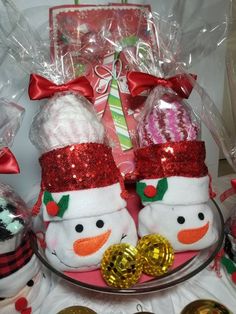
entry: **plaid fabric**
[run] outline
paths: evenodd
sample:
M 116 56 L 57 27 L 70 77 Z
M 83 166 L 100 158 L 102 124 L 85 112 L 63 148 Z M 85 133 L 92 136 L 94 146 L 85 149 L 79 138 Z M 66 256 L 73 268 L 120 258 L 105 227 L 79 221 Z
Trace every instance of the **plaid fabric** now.
M 29 262 L 33 254 L 33 251 L 30 245 L 29 235 L 27 234 L 26 236 L 19 247 L 18 247 L 16 251 L 10 252 L 3 254 L 0 255 L 0 279 L 4 278 L 12 274 L 17 271 Z

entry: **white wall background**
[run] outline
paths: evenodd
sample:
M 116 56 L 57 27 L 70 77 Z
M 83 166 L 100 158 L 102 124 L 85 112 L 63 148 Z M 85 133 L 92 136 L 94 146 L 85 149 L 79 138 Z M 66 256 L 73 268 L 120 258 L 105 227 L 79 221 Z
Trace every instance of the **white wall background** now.
M 38 153 L 28 139 L 28 132 L 33 117 L 40 105 L 36 102 L 30 102 L 26 93 L 21 98 L 19 102 L 26 110 L 26 112 L 23 124 L 15 139 L 12 149 L 18 159 L 21 169 L 21 174 L 17 175 L 1 175 L 0 180 L 13 186 L 22 197 L 27 197 L 32 190 L 32 186 L 40 180 L 40 171 L 38 163 Z M 219 48 L 212 52 L 211 56 L 205 57 L 192 67 L 191 72 L 197 74 L 199 84 L 205 87 L 208 93 L 212 98 L 219 109 L 221 110 L 222 106 L 224 83 L 224 77 L 225 67 L 224 62 L 225 48 L 223 43 Z M 217 6 L 218 2 L 224 3 L 224 1 L 212 0 L 205 1 L 201 0 L 196 1 L 188 0 L 184 1 L 180 0 L 176 9 L 179 15 L 180 21 L 185 25 L 191 26 L 198 23 L 203 23 L 202 16 L 197 12 L 204 12 L 205 16 L 209 18 L 209 22 L 212 17 L 221 19 L 226 13 L 228 9 L 226 4 L 219 7 Z M 46 34 L 47 24 L 47 8 L 51 6 L 65 4 L 72 4 L 74 1 L 62 0 L 15 0 L 16 5 L 26 14 L 29 20 L 36 28 L 40 26 L 42 31 Z M 219 150 L 213 141 L 207 129 L 203 127 L 202 138 L 206 141 L 207 153 L 207 162 L 210 170 L 215 178 L 217 175 Z M 151 1 L 134 1 L 137 3 L 150 3 L 153 9 L 161 13 L 166 15 L 169 9 L 173 4 L 172 0 L 156 0 Z M 107 3 L 107 1 L 91 1 L 80 1 L 80 3 L 89 3 L 93 4 L 98 3 Z M 27 78 L 22 77 L 21 84 L 23 80 L 27 85 Z

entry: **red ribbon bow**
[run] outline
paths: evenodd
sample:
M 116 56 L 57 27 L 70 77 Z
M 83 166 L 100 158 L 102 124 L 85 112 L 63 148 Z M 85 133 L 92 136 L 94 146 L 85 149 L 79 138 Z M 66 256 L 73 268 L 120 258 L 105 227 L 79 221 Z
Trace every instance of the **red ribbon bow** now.
M 58 92 L 71 91 L 82 94 L 84 96 L 89 99 L 93 98 L 93 90 L 91 85 L 87 78 L 83 76 L 79 77 L 64 84 L 58 85 L 39 75 L 35 74 L 31 74 L 28 92 L 29 96 L 31 100 L 39 100 L 45 98 L 49 98 L 53 96 L 54 94 Z
M 11 151 L 7 147 L 3 147 L 5 148 L 0 149 L 0 173 L 3 174 L 16 174 L 20 172 L 19 166 L 15 157 Z
M 189 76 L 191 76 L 195 81 L 198 76 L 190 74 L 179 74 L 175 76 L 166 79 L 157 77 L 146 73 L 138 72 L 128 72 L 127 77 L 127 81 L 130 92 L 132 96 L 136 96 L 146 90 L 154 88 L 156 86 L 161 86 L 166 87 L 171 89 L 178 94 L 181 98 L 188 98 L 190 95 L 193 88 L 193 85 Z
M 220 201 L 223 202 L 228 198 L 231 197 L 231 196 L 236 194 L 236 179 L 231 179 L 231 188 L 230 188 L 223 192 L 220 196 Z

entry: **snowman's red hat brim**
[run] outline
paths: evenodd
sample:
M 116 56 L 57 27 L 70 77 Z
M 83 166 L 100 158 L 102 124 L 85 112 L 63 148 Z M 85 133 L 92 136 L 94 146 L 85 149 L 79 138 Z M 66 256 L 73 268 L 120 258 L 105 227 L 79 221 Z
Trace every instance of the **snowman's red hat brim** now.
M 206 202 L 209 198 L 209 178 L 207 166 L 205 164 L 205 144 L 201 141 L 183 141 L 181 142 L 169 142 L 162 144 L 157 144 L 139 149 L 135 152 L 136 158 L 136 170 L 140 180 L 139 187 L 137 190 L 142 199 L 142 203 L 145 205 L 150 202 L 157 201 L 163 204 L 175 205 L 182 204 L 197 204 Z M 164 192 L 162 184 L 164 178 L 165 183 Z M 162 193 L 160 197 L 158 197 L 158 193 Z
M 42 168 L 42 181 L 41 185 L 42 191 L 42 203 L 44 220 L 48 221 L 66 219 L 70 219 L 93 216 L 110 213 L 126 207 L 126 202 L 123 197 L 124 187 L 123 180 L 113 158 L 112 151 L 107 145 L 95 143 L 86 143 L 82 144 L 78 144 L 56 149 L 42 155 L 40 159 L 40 163 Z M 65 205 L 60 206 L 60 202 L 63 198 L 67 200 L 66 210 L 62 209 L 64 213 L 52 211 L 48 209 L 48 202 L 53 201 L 54 210 L 57 205 L 61 208 Z M 50 195 L 46 201 L 45 194 Z
M 52 150 L 42 155 L 39 160 L 42 168 L 42 179 L 41 186 L 43 191 L 56 192 L 73 191 L 90 189 L 104 187 L 117 183 L 121 181 L 121 175 L 114 161 L 111 149 L 107 145 L 95 143 L 84 143 L 80 144 L 76 144 Z
M 48 213 L 47 207 L 44 203 L 42 204 L 44 221 L 58 221 L 68 219 L 75 219 L 108 214 L 122 209 L 126 207 L 126 202 L 121 196 L 122 191 L 119 182 L 109 186 L 97 188 L 82 190 L 61 192 L 53 193 L 51 194 L 54 200 L 58 203 L 63 196 L 68 195 L 69 199 L 68 209 L 65 212 L 62 218 L 57 215 L 53 216 Z
M 194 178 L 178 176 L 167 177 L 167 183 L 168 187 L 162 199 L 157 202 L 161 204 L 175 205 L 188 204 L 188 205 L 195 204 L 206 203 L 209 199 L 209 182 L 210 184 L 209 176 L 200 177 L 198 178 Z M 144 183 L 147 186 L 157 187 L 159 182 L 164 178 L 159 178 L 157 179 L 151 179 L 141 180 L 140 182 Z M 146 198 L 142 203 L 146 205 L 152 201 L 151 198 L 149 202 Z

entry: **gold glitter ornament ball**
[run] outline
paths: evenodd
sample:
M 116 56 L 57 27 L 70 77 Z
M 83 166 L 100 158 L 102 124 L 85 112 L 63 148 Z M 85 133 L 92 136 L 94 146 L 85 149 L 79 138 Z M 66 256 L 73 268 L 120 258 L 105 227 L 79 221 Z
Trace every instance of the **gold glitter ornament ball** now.
M 223 305 L 215 301 L 211 300 L 206 300 L 202 299 L 204 300 L 197 300 L 190 303 L 181 311 L 181 314 L 233 314 L 232 312 Z
M 158 234 L 151 234 L 143 237 L 138 241 L 137 249 L 141 255 L 143 259 L 143 273 L 153 276 L 158 276 L 166 273 L 173 263 L 174 259 L 174 251 L 171 245 L 167 239 Z
M 58 314 L 97 314 L 97 313 L 87 307 L 81 306 L 73 306 L 66 308 L 57 313 Z
M 128 288 L 135 284 L 139 279 L 142 273 L 142 260 L 141 256 L 135 247 L 129 244 L 123 243 L 119 243 L 121 244 L 116 244 L 109 247 L 105 252 L 102 259 L 101 266 L 101 272 L 104 279 L 108 285 L 113 287 L 120 288 Z

